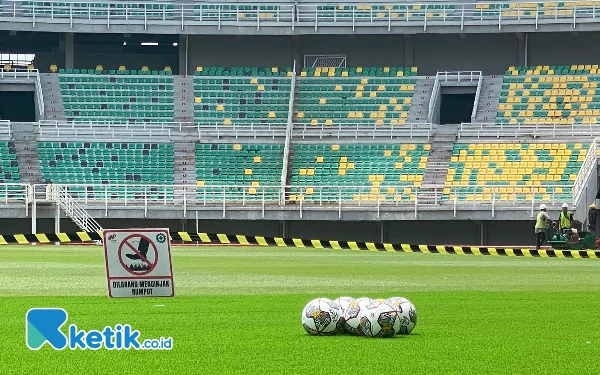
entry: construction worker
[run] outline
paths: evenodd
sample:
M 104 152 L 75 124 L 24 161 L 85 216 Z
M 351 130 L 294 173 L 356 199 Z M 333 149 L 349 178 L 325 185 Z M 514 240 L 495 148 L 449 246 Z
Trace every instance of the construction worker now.
M 541 204 L 539 208 L 540 212 L 538 213 L 535 226 L 536 240 L 536 250 L 539 250 L 541 246 L 546 239 L 546 234 L 548 231 L 549 226 L 551 222 L 550 216 L 546 212 L 547 208 L 545 204 Z
M 568 238 L 570 238 L 572 233 L 571 227 L 572 227 L 573 216 L 572 212 L 568 210 L 568 203 L 563 203 L 561 212 L 558 219 L 559 227 L 560 232 L 564 234 Z
M 589 207 L 588 216 L 588 228 L 590 232 L 594 234 L 595 237 L 596 233 L 596 205 L 592 203 Z

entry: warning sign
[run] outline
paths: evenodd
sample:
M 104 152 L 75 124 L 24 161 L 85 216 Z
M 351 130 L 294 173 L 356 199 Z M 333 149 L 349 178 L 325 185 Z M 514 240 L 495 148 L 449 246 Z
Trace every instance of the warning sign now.
M 151 297 L 162 296 L 173 297 L 174 293 L 169 233 L 168 229 L 117 229 L 113 230 L 104 230 L 103 237 L 109 297 Z

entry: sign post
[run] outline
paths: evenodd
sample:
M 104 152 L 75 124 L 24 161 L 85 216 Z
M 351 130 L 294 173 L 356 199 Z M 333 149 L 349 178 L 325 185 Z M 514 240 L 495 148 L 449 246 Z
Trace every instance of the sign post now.
M 115 229 L 103 231 L 103 238 L 109 297 L 174 297 L 174 292 L 169 229 Z

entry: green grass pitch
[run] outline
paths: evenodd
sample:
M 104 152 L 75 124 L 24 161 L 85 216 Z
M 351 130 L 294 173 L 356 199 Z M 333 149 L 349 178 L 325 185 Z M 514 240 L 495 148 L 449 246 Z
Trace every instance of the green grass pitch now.
M 50 246 L 1 246 L 0 254 L 0 374 L 80 374 L 84 373 L 139 374 L 218 374 L 241 373 L 274 374 L 337 374 L 348 373 L 461 374 L 509 373 L 522 374 L 584 374 L 600 372 L 600 260 L 591 260 L 445 255 L 247 247 L 177 247 L 173 249 L 173 266 L 177 297 L 171 298 L 111 299 L 107 298 L 103 251 L 101 247 Z M 385 298 L 397 295 L 409 298 L 418 310 L 418 323 L 412 335 L 387 339 L 343 336 L 327 337 L 309 337 L 300 325 L 300 311 L 310 299 L 321 296 L 335 298 L 342 295 L 357 297 Z M 32 307 L 63 307 L 70 313 L 67 324 L 76 323 L 80 329 L 100 329 L 120 323 L 130 323 L 145 338 L 173 336 L 173 351 L 54 350 L 47 345 L 38 351 L 28 350 L 25 343 L 25 312 Z

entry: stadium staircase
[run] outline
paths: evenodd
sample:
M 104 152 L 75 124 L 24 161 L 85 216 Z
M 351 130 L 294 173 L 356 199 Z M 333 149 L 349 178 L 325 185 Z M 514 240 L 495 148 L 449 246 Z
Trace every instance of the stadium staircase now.
M 448 171 L 454 145 L 457 139 L 459 124 L 448 124 L 446 125 L 438 125 L 433 136 L 431 146 L 431 151 L 425 171 L 423 179 L 423 186 L 434 186 L 440 188 L 444 187 L 446 176 Z
M 38 149 L 35 130 L 33 123 L 12 123 L 11 126 L 19 170 L 22 183 L 33 184 L 43 183 L 41 168 L 39 151 Z
M 412 98 L 412 104 L 408 112 L 407 123 L 422 123 L 427 122 L 429 108 L 429 104 L 432 93 L 435 80 L 434 78 L 425 77 L 417 79 L 414 94 Z
M 44 103 L 45 119 L 50 120 L 65 121 L 66 119 L 64 103 L 61 90 L 59 78 L 58 74 L 46 73 L 48 74 L 41 74 L 40 78 L 42 85 L 42 92 Z
M 174 104 L 174 122 L 194 122 L 194 89 L 193 76 L 189 75 L 184 76 L 173 76 Z
M 89 232 L 96 232 L 104 230 L 97 221 L 93 219 L 85 209 L 80 205 L 76 201 L 69 193 L 65 187 L 53 185 L 50 189 L 50 198 L 56 202 L 65 213 L 82 231 Z
M 194 142 L 197 138 L 197 134 L 192 130 L 188 128 L 183 128 L 183 130 L 172 133 L 171 138 L 173 142 L 173 181 L 175 185 L 195 185 L 197 180 L 195 163 L 196 159 L 196 143 Z
M 479 100 L 478 107 L 476 111 L 475 120 L 476 123 L 494 123 L 498 109 L 499 101 L 502 89 L 503 77 L 490 76 L 492 77 L 483 77 L 481 90 Z

